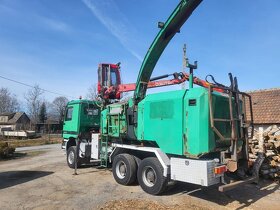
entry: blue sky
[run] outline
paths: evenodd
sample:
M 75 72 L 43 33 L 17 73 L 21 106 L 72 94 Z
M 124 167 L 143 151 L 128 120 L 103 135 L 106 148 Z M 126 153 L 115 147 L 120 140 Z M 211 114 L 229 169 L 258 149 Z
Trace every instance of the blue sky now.
M 128 83 L 136 81 L 143 57 L 158 31 L 157 22 L 166 20 L 179 1 L 163 0 L 141 0 L 58 0 L 0 0 L 0 75 L 33 85 L 37 83 L 42 88 L 76 97 L 86 94 L 88 88 L 97 81 L 97 65 L 102 62 L 113 63 L 121 62 L 123 82 Z M 279 59 L 280 55 L 280 1 L 276 0 L 263 1 L 259 0 L 251 1 L 237 0 L 233 1 L 215 0 L 209 0 L 202 3 L 170 43 L 160 59 L 152 76 L 155 76 L 182 70 L 182 44 L 187 43 L 187 54 L 191 61 L 198 60 L 199 67 L 194 74 L 204 79 L 207 74 L 212 74 L 221 83 L 228 84 L 228 72 L 231 72 L 238 77 L 240 90 L 249 90 L 279 87 L 280 69 Z M 24 102 L 23 95 L 29 88 L 0 78 L 0 87 L 7 87 Z M 47 100 L 51 101 L 57 96 L 46 92 L 44 96 Z M 165 88 L 164 90 L 181 88 L 178 86 Z

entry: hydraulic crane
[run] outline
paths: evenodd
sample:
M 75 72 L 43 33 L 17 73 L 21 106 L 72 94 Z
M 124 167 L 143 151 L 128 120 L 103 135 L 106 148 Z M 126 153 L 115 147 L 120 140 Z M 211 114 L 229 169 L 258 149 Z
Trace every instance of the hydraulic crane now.
M 110 64 L 100 63 L 98 69 L 98 80 L 97 91 L 99 95 L 100 95 L 102 99 L 113 99 L 111 100 L 117 99 L 117 100 L 121 99 L 121 94 L 125 92 L 135 91 L 136 87 L 136 83 L 123 84 L 121 83 L 120 68 L 120 63 L 116 64 Z M 175 73 L 162 75 L 150 79 L 147 86 L 147 89 L 160 87 L 180 84 L 186 81 L 190 81 L 190 74 L 182 72 L 173 72 Z M 215 84 L 198 78 L 193 76 L 193 84 L 195 84 L 207 88 L 211 85 L 215 85 Z M 224 92 L 224 90 L 219 88 L 214 88 L 215 91 L 220 92 Z M 192 68 L 198 68 L 195 64 Z M 164 79 L 169 77 L 174 77 L 171 79 Z M 189 67 L 192 64 L 188 64 Z

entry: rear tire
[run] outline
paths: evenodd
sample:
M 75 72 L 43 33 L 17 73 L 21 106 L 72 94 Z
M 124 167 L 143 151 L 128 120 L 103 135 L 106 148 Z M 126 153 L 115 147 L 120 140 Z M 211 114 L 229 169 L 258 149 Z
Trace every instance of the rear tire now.
M 153 195 L 157 195 L 161 193 L 165 190 L 166 187 L 168 182 L 167 177 L 163 177 L 163 168 L 161 164 L 156 157 L 150 157 L 143 160 L 142 160 L 138 168 L 137 177 L 138 177 L 138 181 L 142 189 L 146 192 Z
M 69 167 L 74 169 L 75 167 L 76 151 L 76 146 L 71 146 L 67 151 L 67 163 Z M 81 162 L 79 157 L 77 160 L 77 167 L 78 169 L 81 165 Z
M 128 154 L 120 154 L 116 156 L 115 156 L 113 160 L 113 164 L 112 168 L 113 172 L 113 175 L 117 183 L 121 184 L 122 185 L 128 185 L 132 184 L 136 181 L 137 175 L 137 165 L 135 160 L 133 156 Z

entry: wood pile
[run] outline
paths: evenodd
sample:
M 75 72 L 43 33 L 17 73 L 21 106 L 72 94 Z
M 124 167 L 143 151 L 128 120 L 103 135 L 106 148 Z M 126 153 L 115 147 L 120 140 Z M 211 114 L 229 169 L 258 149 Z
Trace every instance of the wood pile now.
M 262 165 L 260 170 L 260 174 L 265 178 L 279 179 L 280 177 L 280 128 L 275 125 L 273 125 L 264 130 L 260 127 L 259 130 L 255 130 L 253 138 L 249 140 L 249 159 L 254 162 L 257 158 L 258 152 L 263 152 L 265 155 L 265 159 Z
M 6 142 L 2 142 L 0 139 L 0 159 L 2 159 L 12 156 L 15 150 L 15 148 L 11 146 Z

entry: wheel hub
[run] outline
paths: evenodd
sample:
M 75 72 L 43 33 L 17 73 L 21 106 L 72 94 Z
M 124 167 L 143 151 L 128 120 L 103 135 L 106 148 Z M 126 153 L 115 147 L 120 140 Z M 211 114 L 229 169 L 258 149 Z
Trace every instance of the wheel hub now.
M 122 161 L 119 161 L 117 164 L 116 168 L 116 172 L 117 176 L 121 179 L 125 178 L 127 170 L 126 164 Z
M 123 175 L 126 173 L 126 169 L 125 165 L 121 165 L 120 168 L 121 175 L 122 173 Z
M 155 178 L 155 176 L 153 172 L 154 171 L 148 171 L 147 174 L 147 180 L 151 182 L 154 182 Z
M 155 185 L 157 177 L 156 178 L 156 173 L 152 167 L 147 167 L 145 168 L 144 169 L 142 174 L 142 178 L 146 186 L 153 187 Z
M 70 151 L 69 155 L 68 156 L 68 162 L 71 164 L 75 163 L 74 162 L 75 156 L 73 151 Z

